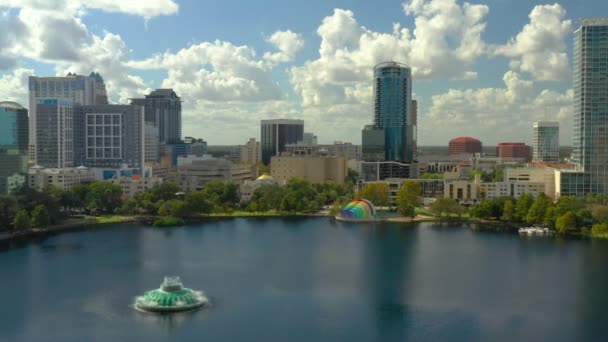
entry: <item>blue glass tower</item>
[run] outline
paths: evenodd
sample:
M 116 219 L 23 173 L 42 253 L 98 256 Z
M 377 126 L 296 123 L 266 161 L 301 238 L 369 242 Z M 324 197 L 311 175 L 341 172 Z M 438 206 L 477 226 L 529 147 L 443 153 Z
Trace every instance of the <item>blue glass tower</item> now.
M 414 125 L 412 113 L 412 100 L 411 89 L 412 85 L 411 70 L 408 66 L 395 62 L 385 62 L 374 66 L 374 128 L 384 130 L 384 137 L 385 161 L 396 161 L 410 163 L 414 160 Z

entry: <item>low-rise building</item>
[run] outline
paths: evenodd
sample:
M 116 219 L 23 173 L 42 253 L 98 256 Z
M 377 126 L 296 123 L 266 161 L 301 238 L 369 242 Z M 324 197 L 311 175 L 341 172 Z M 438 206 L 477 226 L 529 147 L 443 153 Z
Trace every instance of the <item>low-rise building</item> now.
M 479 174 L 476 174 L 474 180 L 446 180 L 444 187 L 444 198 L 448 198 L 453 199 L 464 205 L 473 205 L 478 203 L 481 199 L 481 194 L 480 187 L 481 179 Z
M 163 179 L 155 176 L 143 178 L 139 177 L 124 177 L 112 178 L 106 181 L 121 186 L 123 196 L 132 197 L 138 193 L 144 192 L 154 187 L 162 184 Z
M 518 198 L 525 193 L 533 195 L 535 197 L 545 192 L 545 184 L 541 182 L 515 181 L 506 181 L 504 182 L 489 182 L 480 184 L 481 197 L 491 199 L 491 198 L 508 197 Z
M 176 176 L 176 180 L 181 187 L 183 191 L 197 191 L 202 189 L 207 182 L 214 180 L 220 180 L 226 182 L 233 182 L 239 185 L 247 180 L 251 180 L 255 177 L 256 169 L 254 165 L 244 164 L 236 164 L 224 159 L 212 159 L 208 160 L 198 160 L 190 164 L 178 166 Z
M 360 190 L 368 184 L 379 183 L 383 183 L 388 185 L 389 193 L 389 201 L 391 205 L 396 205 L 397 193 L 405 181 L 412 180 L 417 182 L 421 185 L 422 191 L 421 196 L 424 204 L 432 203 L 435 199 L 444 195 L 444 179 L 418 179 L 396 178 L 388 178 L 381 181 L 371 181 L 367 182 L 362 180 L 358 184 L 358 189 Z
M 39 190 L 43 190 L 51 185 L 63 190 L 66 190 L 77 184 L 95 181 L 95 173 L 87 167 L 81 166 L 74 168 L 45 168 L 41 166 L 34 166 L 28 170 L 28 183 L 29 187 Z
M 523 168 L 504 168 L 504 181 L 532 182 L 544 184 L 544 193 L 550 198 L 554 200 L 558 198 L 556 187 L 556 174 L 557 170 L 553 168 L 543 167 L 527 167 Z
M 298 177 L 306 179 L 313 183 L 334 182 L 343 186 L 348 172 L 347 161 L 344 156 L 303 156 L 287 155 L 284 153 L 279 156 L 272 157 L 270 165 L 271 171 L 271 176 L 280 181 L 288 181 L 293 178 Z

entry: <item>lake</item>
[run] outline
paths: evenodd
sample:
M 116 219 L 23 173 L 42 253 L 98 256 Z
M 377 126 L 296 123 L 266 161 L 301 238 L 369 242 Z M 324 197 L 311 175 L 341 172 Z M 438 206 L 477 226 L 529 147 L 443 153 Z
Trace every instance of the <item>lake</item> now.
M 248 219 L 219 219 L 178 228 L 156 228 L 134 224 L 122 224 L 52 236 L 46 239 L 0 250 L 1 286 L 4 292 L 0 309 L 0 341 L 433 341 L 581 341 L 608 340 L 606 317 L 608 306 L 608 242 L 596 240 L 566 240 L 554 238 L 522 238 L 513 233 L 476 231 L 469 228 L 432 223 L 397 223 L 353 224 L 334 222 L 327 218 L 252 218 Z M 211 306 L 198 311 L 168 315 L 144 313 L 132 309 L 133 298 L 159 286 L 165 275 L 180 275 L 186 287 L 204 291 L 211 301 Z

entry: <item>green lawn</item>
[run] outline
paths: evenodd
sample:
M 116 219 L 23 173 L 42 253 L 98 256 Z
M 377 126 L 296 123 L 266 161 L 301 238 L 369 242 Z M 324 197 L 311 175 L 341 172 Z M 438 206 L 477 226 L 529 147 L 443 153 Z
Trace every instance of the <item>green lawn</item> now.
M 134 216 L 122 215 L 100 215 L 102 216 L 98 216 L 92 217 L 95 223 L 117 223 L 129 221 L 133 220 Z
M 296 214 L 292 214 L 281 212 L 274 211 L 260 212 L 237 211 L 230 213 L 213 213 L 208 215 L 211 217 L 274 217 L 278 216 L 297 215 L 302 215 L 296 212 Z

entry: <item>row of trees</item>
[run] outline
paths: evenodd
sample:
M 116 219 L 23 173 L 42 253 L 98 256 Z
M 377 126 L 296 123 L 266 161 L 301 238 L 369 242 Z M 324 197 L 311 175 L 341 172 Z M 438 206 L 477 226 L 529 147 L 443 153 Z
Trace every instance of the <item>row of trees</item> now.
M 241 204 L 238 186 L 231 182 L 224 183 L 218 180 L 209 182 L 200 190 L 184 194 L 176 183 L 167 182 L 129 198 L 123 196 L 120 186 L 106 182 L 96 182 L 79 184 L 66 191 L 51 186 L 43 191 L 24 187 L 12 194 L 0 196 L 0 230 L 21 229 L 32 227 L 43 227 L 59 223 L 63 219 L 74 214 L 84 214 L 97 215 L 102 214 L 147 215 L 183 218 L 195 215 L 217 213 L 230 213 L 238 209 L 244 209 L 253 212 L 260 212 L 273 210 L 284 212 L 313 212 L 333 203 L 345 203 L 347 199 L 347 188 L 334 183 L 312 184 L 308 181 L 300 178 L 294 178 L 288 182 L 286 186 L 272 185 L 264 185 L 255 191 L 250 201 Z
M 262 212 L 272 210 L 286 212 L 314 212 L 319 210 L 324 206 L 333 204 L 338 205 L 344 204 L 347 200 L 347 192 L 345 188 L 335 183 L 328 182 L 317 184 L 312 184 L 307 180 L 300 178 L 294 178 L 287 182 L 286 186 L 272 185 L 263 185 L 254 192 L 249 202 L 244 204 L 244 208 L 248 211 L 253 212 Z
M 485 199 L 479 204 L 470 208 L 469 213 L 472 217 L 522 223 L 530 225 L 540 225 L 552 228 L 562 233 L 591 229 L 596 235 L 608 233 L 608 197 L 591 195 L 582 198 L 567 196 L 563 196 L 555 203 L 542 192 L 535 198 L 529 194 L 523 194 L 517 200 L 510 197 L 504 197 L 493 199 Z

